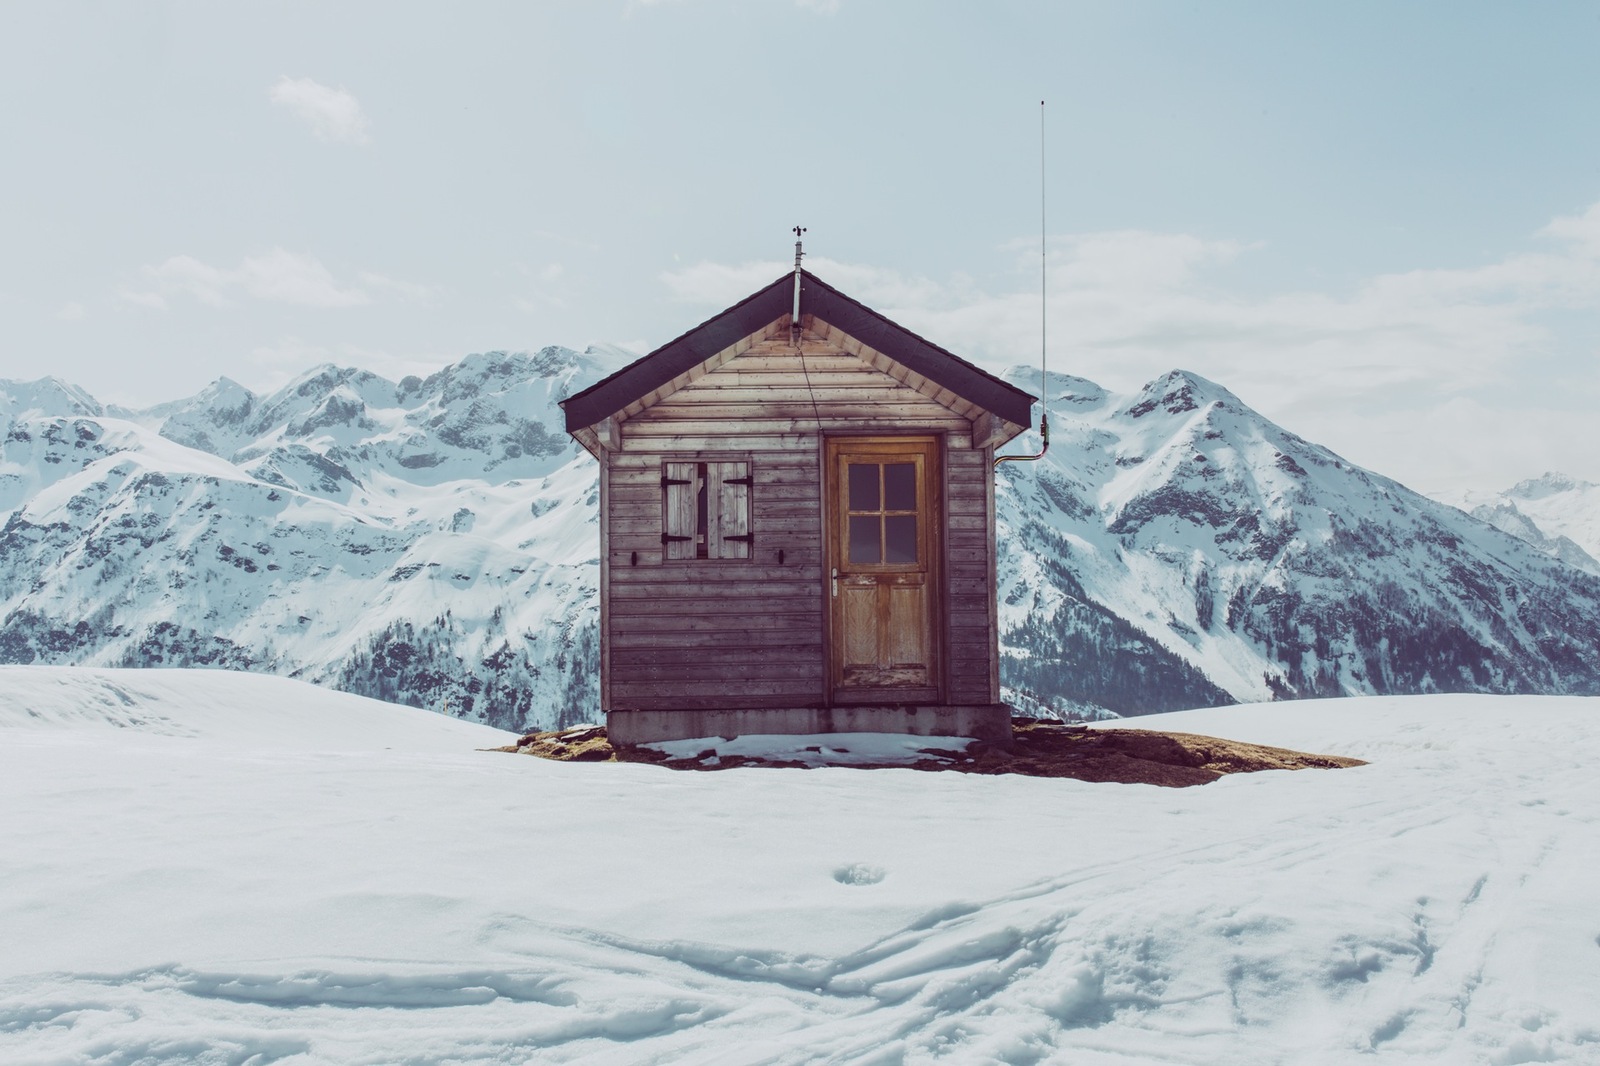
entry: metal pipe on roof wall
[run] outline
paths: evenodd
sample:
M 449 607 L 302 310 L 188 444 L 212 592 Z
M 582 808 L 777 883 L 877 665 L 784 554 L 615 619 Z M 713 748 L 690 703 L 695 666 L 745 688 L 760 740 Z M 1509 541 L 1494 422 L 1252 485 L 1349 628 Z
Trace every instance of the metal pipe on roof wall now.
M 1048 451 L 1049 443 L 1048 415 L 1041 409 L 1040 430 L 1042 445 L 1038 453 L 1029 455 L 1009 455 L 997 457 L 993 464 L 996 469 L 1004 462 L 1017 462 L 1036 461 L 1043 458 Z

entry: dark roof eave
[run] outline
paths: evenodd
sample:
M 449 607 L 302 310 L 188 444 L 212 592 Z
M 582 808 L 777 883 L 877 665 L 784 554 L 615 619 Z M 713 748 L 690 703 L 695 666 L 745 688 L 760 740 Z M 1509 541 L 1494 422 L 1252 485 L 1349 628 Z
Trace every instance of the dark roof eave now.
M 569 432 L 594 425 L 733 344 L 791 311 L 793 273 L 786 273 L 771 284 L 645 356 L 561 403 Z M 1020 426 L 1031 425 L 1031 406 L 1036 398 L 917 335 L 830 286 L 807 271 L 802 271 L 802 312 L 811 314 L 974 404 Z

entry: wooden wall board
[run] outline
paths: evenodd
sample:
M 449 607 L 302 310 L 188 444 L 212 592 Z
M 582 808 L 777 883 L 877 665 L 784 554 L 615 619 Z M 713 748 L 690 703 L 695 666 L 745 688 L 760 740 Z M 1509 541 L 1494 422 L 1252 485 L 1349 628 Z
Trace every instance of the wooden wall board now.
M 994 465 L 995 444 L 991 443 L 983 449 L 983 461 L 988 472 L 985 482 L 986 488 L 988 521 L 986 530 L 987 568 L 987 579 L 992 592 L 986 597 L 988 658 L 990 663 L 990 685 L 989 700 L 997 705 L 1001 698 L 1000 665 L 998 633 L 997 534 Z
M 609 538 L 609 511 L 611 478 L 609 468 L 609 452 L 601 450 L 596 453 L 599 461 L 598 483 L 599 535 L 599 653 L 600 678 L 599 691 L 602 709 L 610 706 L 611 648 L 609 637 L 610 631 L 610 562 L 612 550 Z
M 687 658 L 679 649 L 646 646 L 615 650 L 613 654 L 617 662 L 632 665 L 649 667 L 683 665 Z M 749 646 L 719 646 L 697 649 L 692 657 L 693 661 L 714 666 L 718 664 L 742 664 L 749 661 Z M 810 646 L 820 653 L 820 642 Z
M 749 629 L 730 635 L 726 630 L 699 630 L 676 632 L 646 628 L 635 631 L 613 633 L 613 645 L 615 653 L 641 649 L 670 649 L 679 654 L 696 654 L 709 649 L 764 649 L 761 654 L 772 654 L 768 649 L 793 647 L 797 650 L 821 647 L 819 635 L 799 634 L 793 629 L 778 628 L 757 630 Z
M 778 614 L 770 611 L 736 615 L 726 613 L 709 615 L 631 613 L 623 614 L 614 610 L 611 622 L 613 635 L 629 632 L 674 633 L 718 633 L 737 640 L 745 631 L 776 629 L 809 631 L 820 620 L 820 612 Z
M 663 709 L 682 705 L 686 699 L 705 707 L 717 708 L 760 705 L 749 702 L 762 697 L 779 705 L 805 699 L 797 694 L 806 691 L 806 686 L 799 679 L 741 681 L 733 693 L 725 680 L 695 681 L 613 681 L 613 696 L 619 709 Z

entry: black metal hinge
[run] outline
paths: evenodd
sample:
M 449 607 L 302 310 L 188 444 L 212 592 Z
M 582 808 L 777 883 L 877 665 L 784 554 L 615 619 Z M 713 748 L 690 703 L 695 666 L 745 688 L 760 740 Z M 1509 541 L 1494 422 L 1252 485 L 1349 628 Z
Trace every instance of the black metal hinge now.
M 673 479 L 663 475 L 661 479 L 661 485 L 664 487 L 670 485 L 690 485 L 693 481 L 686 479 Z
M 724 541 L 744 541 L 753 543 L 754 534 L 745 534 L 743 535 L 724 535 L 721 539 Z
M 750 475 L 745 477 L 724 479 L 722 483 L 726 485 L 741 485 L 753 487 L 753 479 Z
M 682 535 L 674 535 L 663 533 L 661 536 L 661 542 L 664 544 L 671 542 L 682 542 L 694 540 L 694 536 Z

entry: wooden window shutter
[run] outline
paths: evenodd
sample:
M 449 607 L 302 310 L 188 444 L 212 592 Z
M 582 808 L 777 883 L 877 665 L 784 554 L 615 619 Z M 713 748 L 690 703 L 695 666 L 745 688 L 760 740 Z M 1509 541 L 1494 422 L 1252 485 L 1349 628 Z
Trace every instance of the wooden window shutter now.
M 708 524 L 708 554 L 710 558 L 747 559 L 752 556 L 753 539 L 751 531 L 750 506 L 752 481 L 749 462 L 712 462 L 706 464 L 709 506 Z
M 663 516 L 663 557 L 668 560 L 692 559 L 696 557 L 696 541 L 698 478 L 698 464 L 691 462 L 668 462 L 663 464 L 662 484 L 664 505 Z

